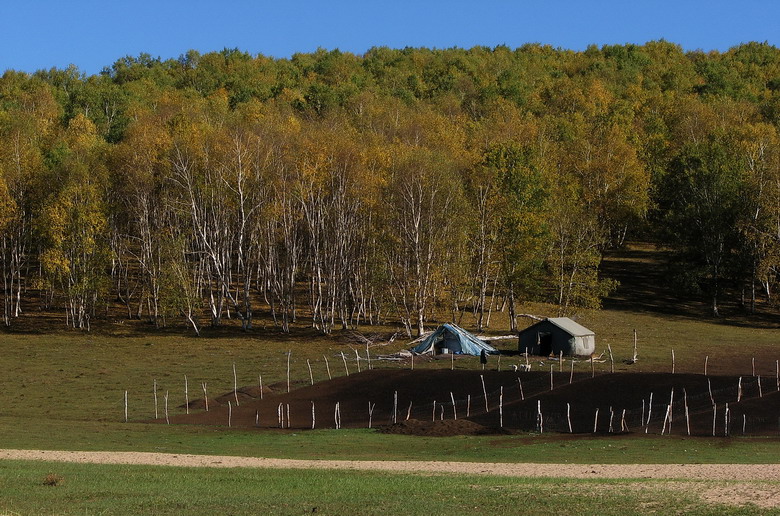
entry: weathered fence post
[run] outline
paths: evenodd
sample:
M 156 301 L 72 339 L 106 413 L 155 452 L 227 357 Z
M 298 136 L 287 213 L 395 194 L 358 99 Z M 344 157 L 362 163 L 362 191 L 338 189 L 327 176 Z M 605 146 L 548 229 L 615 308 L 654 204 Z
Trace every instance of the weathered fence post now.
M 208 397 L 207 392 L 207 382 L 201 382 L 204 395 L 205 411 L 209 411 Z
M 454 420 L 457 420 L 457 414 L 454 396 L 452 391 L 451 390 L 450 395 L 453 406 L 453 410 Z
M 346 376 L 349 376 L 349 372 L 345 356 L 343 352 L 342 350 L 341 355 L 343 362 L 345 368 Z
M 324 354 L 323 357 L 325 361 L 326 367 L 326 368 L 329 380 L 332 380 L 331 372 L 329 367 L 329 363 L 327 358 Z
M 481 381 L 482 383 L 483 393 L 485 400 L 485 408 L 486 412 L 489 412 L 488 401 L 485 383 L 483 375 L 480 375 Z
M 554 386 L 553 369 L 553 365 L 551 365 L 550 368 L 550 389 L 551 391 L 554 390 Z
M 292 350 L 289 350 L 287 356 L 287 391 L 289 394 L 290 390 L 290 363 Z
M 185 391 L 185 404 L 186 414 L 189 414 L 189 407 L 188 386 L 188 382 L 187 375 L 184 375 Z
M 573 381 L 574 367 L 574 361 L 572 357 L 571 364 L 571 369 L 570 374 L 569 383 L 570 385 Z
M 239 400 L 237 394 L 237 381 L 236 366 L 234 361 L 233 366 L 234 387 L 234 396 L 236 403 L 237 408 L 239 405 Z M 288 388 L 288 393 L 289 391 L 289 387 Z M 289 385 L 289 381 L 288 384 Z
M 153 381 L 154 398 L 155 418 L 156 419 L 158 419 L 158 408 L 157 387 L 157 382 L 155 378 Z
M 503 386 L 501 386 L 500 389 L 499 404 L 499 408 L 500 428 L 503 428 Z M 453 403 L 453 408 L 454 406 L 454 401 Z

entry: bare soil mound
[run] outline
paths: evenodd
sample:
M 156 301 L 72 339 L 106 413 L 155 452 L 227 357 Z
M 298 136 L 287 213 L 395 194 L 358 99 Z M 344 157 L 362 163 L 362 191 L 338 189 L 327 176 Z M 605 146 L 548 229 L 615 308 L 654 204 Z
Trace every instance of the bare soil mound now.
M 195 413 L 171 417 L 171 423 L 242 427 L 306 429 L 311 428 L 334 428 L 339 420 L 341 428 L 367 428 L 371 409 L 371 427 L 384 427 L 384 432 L 420 435 L 468 435 L 540 430 L 567 433 L 614 433 L 628 432 L 688 434 L 697 435 L 728 434 L 777 435 L 779 429 L 780 395 L 774 378 L 742 377 L 655 373 L 620 373 L 599 375 L 539 372 L 440 370 L 372 370 L 296 388 L 287 393 L 286 383 L 264 389 L 262 400 L 258 387 L 239 388 L 237 405 L 233 391 L 209 400 L 209 412 L 202 399 L 191 402 L 191 408 L 201 409 Z

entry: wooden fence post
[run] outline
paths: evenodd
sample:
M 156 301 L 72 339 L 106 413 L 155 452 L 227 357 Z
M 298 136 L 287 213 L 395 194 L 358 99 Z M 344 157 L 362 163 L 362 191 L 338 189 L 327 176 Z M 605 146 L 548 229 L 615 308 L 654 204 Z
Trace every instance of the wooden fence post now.
M 480 375 L 481 381 L 482 383 L 483 393 L 485 400 L 485 408 L 486 412 L 489 412 L 488 401 L 485 384 L 484 377 L 483 375 Z
M 345 356 L 343 352 L 342 350 L 341 355 L 343 362 L 345 368 L 346 376 L 349 376 L 349 372 Z
M 236 366 L 234 361 L 233 366 L 234 387 L 234 396 L 236 403 L 237 408 L 239 405 L 239 400 L 237 394 L 237 381 Z M 288 387 L 288 391 L 289 393 L 289 389 Z
M 713 404 L 712 407 L 713 411 L 712 430 L 712 436 L 715 437 L 716 433 L 716 423 L 717 409 L 715 404 Z
M 208 397 L 207 392 L 207 382 L 201 382 L 204 395 L 205 411 L 209 411 Z
M 292 350 L 289 350 L 287 356 L 287 391 L 289 394 L 290 390 L 290 363 Z
M 188 386 L 188 382 L 187 375 L 184 375 L 185 391 L 185 404 L 186 414 L 189 414 L 189 407 Z
M 457 420 L 457 413 L 455 401 L 454 396 L 452 391 L 451 390 L 450 395 L 453 406 L 453 410 L 454 420 Z
M 741 401 L 742 393 L 742 377 L 739 377 L 738 383 L 737 402 L 739 402 Z
M 648 413 L 647 420 L 645 426 L 645 433 L 647 434 L 649 430 L 649 427 L 652 411 L 653 393 L 651 392 L 650 394 L 648 408 Z
M 541 409 L 541 400 L 537 400 L 537 418 L 539 433 L 543 433 L 543 417 Z
M 553 370 L 553 366 L 551 363 L 550 370 L 550 389 L 551 391 L 554 390 L 554 383 Z
M 517 379 L 521 399 L 521 401 L 524 401 L 524 394 L 523 390 L 522 383 L 519 377 Z
M 155 418 L 156 419 L 158 419 L 158 408 L 157 387 L 157 382 L 155 378 L 153 381 L 154 398 Z
M 503 428 L 503 386 L 500 387 L 499 406 L 499 407 L 500 428 Z

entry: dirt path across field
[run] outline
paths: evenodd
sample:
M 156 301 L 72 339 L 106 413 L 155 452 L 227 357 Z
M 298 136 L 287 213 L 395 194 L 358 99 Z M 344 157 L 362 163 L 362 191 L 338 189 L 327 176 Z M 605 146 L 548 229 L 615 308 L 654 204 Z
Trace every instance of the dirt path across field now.
M 522 477 L 546 477 L 632 479 L 671 479 L 748 481 L 753 480 L 780 481 L 780 464 L 645 464 L 611 465 L 508 463 L 439 462 L 431 461 L 370 461 L 285 459 L 224 456 L 127 452 L 54 451 L 42 450 L 14 450 L 0 449 L 0 459 L 15 460 L 33 460 L 62 462 L 193 467 L 304 469 L 311 468 L 395 472 L 496 475 Z

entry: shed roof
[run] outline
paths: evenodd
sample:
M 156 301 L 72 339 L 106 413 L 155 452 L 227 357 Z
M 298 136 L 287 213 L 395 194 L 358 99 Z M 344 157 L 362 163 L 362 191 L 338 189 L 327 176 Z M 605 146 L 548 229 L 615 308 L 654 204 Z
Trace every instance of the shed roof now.
M 556 318 L 548 318 L 547 320 L 573 336 L 579 336 L 594 335 L 595 333 L 567 317 L 560 317 Z
M 520 331 L 521 334 L 529 330 L 546 321 L 548 321 L 573 336 L 577 337 L 582 336 L 595 335 L 594 332 L 577 323 L 571 319 L 566 317 L 558 317 L 556 318 L 548 318 Z

